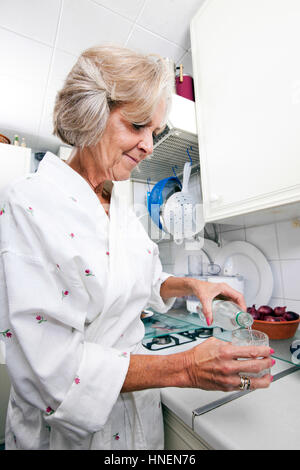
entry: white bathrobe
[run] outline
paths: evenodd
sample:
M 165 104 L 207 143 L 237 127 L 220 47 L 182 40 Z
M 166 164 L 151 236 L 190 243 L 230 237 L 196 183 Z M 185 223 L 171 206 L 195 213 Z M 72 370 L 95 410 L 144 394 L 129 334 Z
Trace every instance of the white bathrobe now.
M 6 449 L 163 449 L 163 431 L 159 389 L 119 394 L 129 366 L 130 353 L 141 353 L 141 341 L 144 335 L 144 327 L 140 317 L 141 311 L 147 306 L 164 313 L 172 306 L 175 298 L 164 302 L 160 295 L 160 286 L 170 275 L 162 272 L 157 245 L 151 241 L 135 214 L 121 198 L 117 181 L 113 185 L 109 219 L 97 197 L 84 179 L 56 156 L 48 152 L 35 174 L 22 178 L 8 187 L 0 200 L 0 335 L 6 346 L 6 361 L 12 384 L 7 416 L 6 437 Z

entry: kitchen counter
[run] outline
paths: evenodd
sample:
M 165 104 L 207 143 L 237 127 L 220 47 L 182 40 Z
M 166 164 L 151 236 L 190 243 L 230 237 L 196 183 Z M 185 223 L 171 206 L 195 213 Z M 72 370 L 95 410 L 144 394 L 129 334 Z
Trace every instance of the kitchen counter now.
M 300 382 L 300 367 L 299 370 L 272 383 L 268 389 L 261 389 L 241 396 L 235 400 L 224 404 L 217 408 L 195 417 L 193 421 L 193 411 L 196 409 L 228 395 L 226 392 L 213 392 L 196 389 L 166 388 L 161 390 L 162 402 L 165 408 L 169 410 L 203 442 L 207 443 L 207 447 L 219 450 L 224 449 L 300 449 L 300 432 L 298 422 L 298 417 L 300 413 L 300 402 L 299 398 Z M 273 376 L 292 367 L 292 365 L 277 359 L 272 371 Z

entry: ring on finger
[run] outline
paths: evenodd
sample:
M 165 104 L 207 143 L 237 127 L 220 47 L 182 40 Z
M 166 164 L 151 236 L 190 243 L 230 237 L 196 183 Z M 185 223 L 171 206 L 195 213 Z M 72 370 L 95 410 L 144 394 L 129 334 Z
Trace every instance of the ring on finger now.
M 239 389 L 242 390 L 249 390 L 251 385 L 251 382 L 249 377 L 244 376 L 240 376 L 240 382 Z

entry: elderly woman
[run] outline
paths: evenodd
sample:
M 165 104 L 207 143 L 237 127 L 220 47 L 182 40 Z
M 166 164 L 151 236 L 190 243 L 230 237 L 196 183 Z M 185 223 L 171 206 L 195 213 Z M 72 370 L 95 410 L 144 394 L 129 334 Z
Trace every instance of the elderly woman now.
M 211 302 L 219 294 L 226 295 L 245 309 L 243 296 L 225 284 L 212 284 L 189 278 L 177 278 L 162 272 L 157 246 L 147 235 L 133 212 L 122 198 L 119 181 L 128 179 L 133 169 L 153 151 L 153 135 L 160 132 L 166 121 L 174 80 L 164 60 L 152 55 L 145 56 L 122 48 L 105 46 L 88 49 L 78 59 L 57 96 L 54 113 L 55 134 L 74 148 L 67 164 L 51 153 L 46 154 L 36 173 L 11 184 L 6 191 L 2 202 L 1 229 L 1 331 L 6 343 L 7 363 L 12 385 L 7 417 L 6 449 L 163 449 L 163 428 L 159 389 L 163 387 L 195 387 L 207 390 L 238 391 L 240 384 L 239 372 L 258 372 L 271 366 L 270 349 L 265 347 L 235 347 L 213 338 L 186 352 L 164 356 L 146 355 L 140 348 L 145 329 L 139 315 L 146 306 L 165 313 L 177 296 L 196 295 L 201 300 L 208 324 L 212 321 Z M 251 388 L 269 387 L 271 375 L 251 379 Z

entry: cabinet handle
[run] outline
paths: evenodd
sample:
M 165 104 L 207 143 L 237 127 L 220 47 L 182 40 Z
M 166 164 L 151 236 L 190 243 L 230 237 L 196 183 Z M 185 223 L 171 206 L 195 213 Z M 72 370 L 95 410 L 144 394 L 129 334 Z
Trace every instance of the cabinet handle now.
M 222 198 L 221 195 L 220 195 L 213 193 L 211 196 L 210 201 L 214 203 L 221 202 Z

